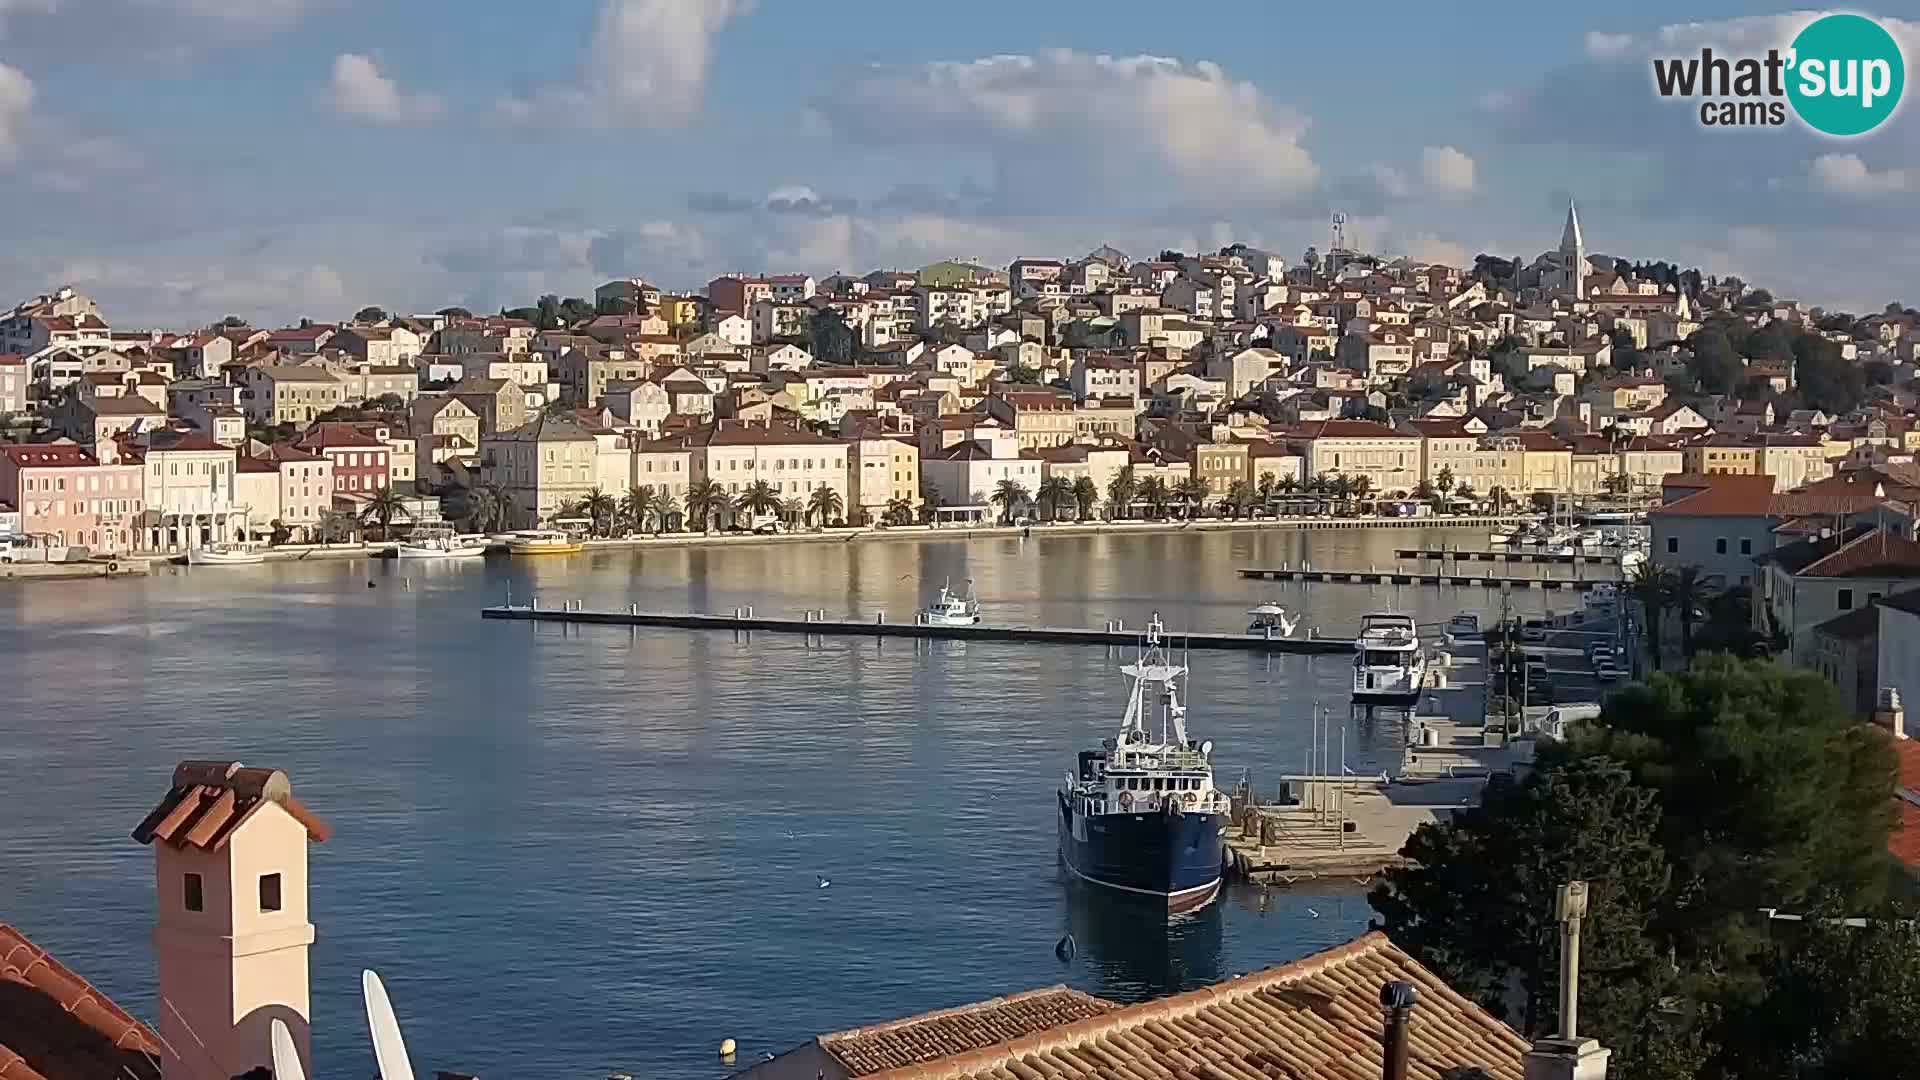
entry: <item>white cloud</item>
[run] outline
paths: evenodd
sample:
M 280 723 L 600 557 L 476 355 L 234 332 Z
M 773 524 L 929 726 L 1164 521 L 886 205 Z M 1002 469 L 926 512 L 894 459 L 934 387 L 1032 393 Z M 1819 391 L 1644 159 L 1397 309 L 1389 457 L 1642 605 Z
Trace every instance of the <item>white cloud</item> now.
M 1218 65 L 1142 55 L 1121 57 L 1057 50 L 1035 55 L 1000 55 L 969 61 L 870 67 L 857 73 L 813 104 L 829 132 L 852 141 L 885 149 L 913 143 L 976 151 L 990 158 L 1003 193 L 1082 200 L 1094 189 L 1181 199 L 1259 203 L 1287 202 L 1313 189 L 1320 171 L 1299 140 L 1308 126 L 1304 115 L 1269 101 L 1252 83 L 1230 79 Z
M 509 96 L 496 103 L 499 114 L 510 121 L 528 122 L 554 114 L 564 119 L 609 126 L 673 129 L 685 126 L 700 109 L 715 37 L 728 23 L 752 10 L 753 0 L 603 0 L 578 81 L 573 85 L 546 87 L 529 96 Z
M 1472 193 L 1476 186 L 1474 158 L 1451 146 L 1433 147 L 1423 148 L 1421 163 L 1421 174 L 1427 186 L 1441 195 L 1458 196 Z
M 31 80 L 22 72 L 0 62 L 0 161 L 10 161 L 17 155 L 22 127 L 30 112 L 35 98 L 35 89 Z
M 1920 190 L 1920 170 L 1891 168 L 1875 171 L 1857 154 L 1830 153 L 1821 155 L 1812 161 L 1809 170 L 1809 178 L 1813 189 L 1831 194 L 1856 197 L 1867 197 Z
M 1638 41 L 1630 34 L 1617 34 L 1598 31 L 1588 31 L 1584 40 L 1585 51 L 1588 56 L 1597 60 L 1607 60 L 1619 58 L 1633 51 Z
M 1413 193 L 1413 185 L 1404 172 L 1391 166 L 1383 164 L 1373 164 L 1368 171 L 1368 175 L 1377 186 L 1380 194 L 1388 198 L 1399 199 L 1410 197 Z
M 338 113 L 379 124 L 396 125 L 429 120 L 441 111 L 441 102 L 433 95 L 404 92 L 393 79 L 382 73 L 375 58 L 363 54 L 343 53 L 335 59 L 327 101 Z

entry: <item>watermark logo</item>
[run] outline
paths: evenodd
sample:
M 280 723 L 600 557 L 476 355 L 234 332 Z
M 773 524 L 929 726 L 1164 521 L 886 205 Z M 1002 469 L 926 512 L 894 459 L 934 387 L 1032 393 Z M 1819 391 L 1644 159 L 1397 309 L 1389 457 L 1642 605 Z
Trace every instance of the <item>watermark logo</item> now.
M 1904 91 L 1905 60 L 1895 37 L 1873 19 L 1852 14 L 1833 14 L 1816 19 L 1803 28 L 1785 52 L 1770 48 L 1764 56 L 1721 56 L 1706 47 L 1696 56 L 1653 59 L 1654 86 L 1662 98 L 1700 98 L 1699 119 L 1707 127 L 1758 127 L 1786 125 L 1790 112 L 1815 131 L 1834 137 L 1860 136 L 1877 128 L 1895 112 Z

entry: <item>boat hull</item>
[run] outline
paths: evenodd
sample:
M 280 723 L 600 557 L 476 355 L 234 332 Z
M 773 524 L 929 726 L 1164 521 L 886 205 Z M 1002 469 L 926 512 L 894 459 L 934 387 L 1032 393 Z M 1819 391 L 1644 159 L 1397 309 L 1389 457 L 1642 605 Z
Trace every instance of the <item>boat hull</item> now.
M 509 543 L 509 552 L 516 556 L 560 555 L 580 553 L 585 550 L 584 545 L 576 543 L 568 544 L 546 544 L 524 545 Z
M 188 565 L 198 566 L 247 565 L 261 564 L 266 561 L 265 555 L 260 553 L 233 553 L 205 552 L 197 549 L 188 553 L 186 559 Z
M 1077 823 L 1067 798 L 1058 797 L 1059 855 L 1068 871 L 1082 881 L 1176 913 L 1198 910 L 1217 898 L 1222 882 L 1225 814 L 1219 813 L 1191 813 L 1169 814 L 1161 811 L 1093 815 Z
M 395 548 L 395 557 L 401 559 L 436 559 L 480 557 L 486 554 L 487 546 L 482 544 L 457 546 L 452 548 L 420 547 L 403 544 Z
M 980 624 L 979 615 L 963 616 L 951 616 L 923 611 L 921 618 L 923 624 L 934 626 L 971 626 Z

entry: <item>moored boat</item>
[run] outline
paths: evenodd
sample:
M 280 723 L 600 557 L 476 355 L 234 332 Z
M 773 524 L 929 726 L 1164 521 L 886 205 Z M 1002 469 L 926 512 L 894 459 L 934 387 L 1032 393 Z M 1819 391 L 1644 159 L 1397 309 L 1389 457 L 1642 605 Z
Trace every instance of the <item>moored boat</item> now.
M 1178 682 L 1188 669 L 1171 661 L 1164 645 L 1164 628 L 1156 614 L 1148 626 L 1140 657 L 1122 669 L 1133 683 L 1118 735 L 1078 755 L 1078 772 L 1068 774 L 1058 792 L 1059 855 L 1068 872 L 1085 883 L 1177 913 L 1203 908 L 1219 894 L 1223 871 L 1223 832 L 1230 800 L 1214 787 L 1210 744 L 1190 741 Z
M 933 603 L 919 612 L 919 621 L 925 625 L 948 626 L 966 626 L 977 625 L 980 621 L 979 603 L 973 593 L 971 580 L 968 581 L 968 593 L 963 596 L 952 591 L 948 584 L 943 584 L 938 597 Z
M 226 542 L 191 548 L 186 552 L 184 560 L 189 566 L 249 565 L 263 563 L 266 559 L 266 548 L 258 543 L 243 541 L 239 542 Z
M 556 530 L 524 530 L 509 534 L 508 549 L 512 555 L 522 556 L 577 553 L 584 550 L 584 544 L 569 533 Z
M 401 559 L 434 559 L 479 557 L 485 554 L 489 546 L 486 536 L 458 536 L 449 525 L 416 526 L 406 540 L 398 542 L 392 550 L 394 557 Z
M 1415 702 L 1424 683 L 1426 661 L 1419 642 L 1416 622 L 1411 615 L 1388 612 L 1375 612 L 1363 616 L 1361 630 L 1357 636 L 1352 699 L 1357 703 L 1401 705 L 1410 705 Z
M 1256 636 L 1288 638 L 1294 633 L 1300 618 L 1298 614 L 1290 614 L 1284 606 L 1269 602 L 1261 604 L 1247 612 L 1252 617 L 1246 632 Z

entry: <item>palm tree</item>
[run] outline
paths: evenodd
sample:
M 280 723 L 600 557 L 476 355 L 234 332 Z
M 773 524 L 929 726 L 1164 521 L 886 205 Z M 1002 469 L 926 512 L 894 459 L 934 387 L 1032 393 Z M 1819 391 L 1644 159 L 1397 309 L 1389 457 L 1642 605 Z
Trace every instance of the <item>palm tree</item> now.
M 627 493 L 621 500 L 618 513 L 628 529 L 634 532 L 645 531 L 652 513 L 654 490 L 651 485 L 637 485 L 629 488 Z
M 1688 565 L 1677 568 L 1668 575 L 1668 600 L 1677 610 L 1680 622 L 1682 656 L 1690 661 L 1694 653 L 1693 644 L 1694 611 L 1703 609 L 1712 597 L 1699 567 Z
M 1434 485 L 1423 479 L 1413 487 L 1411 494 L 1413 498 L 1424 501 L 1432 501 L 1437 494 Z
M 1254 492 L 1257 505 L 1266 510 L 1271 511 L 1276 492 L 1279 487 L 1279 480 L 1271 473 L 1262 473 L 1256 486 Z
M 836 489 L 823 485 L 813 491 L 808 500 L 807 512 L 823 529 L 831 522 L 840 518 L 844 509 L 843 499 Z
M 1331 479 L 1329 491 L 1336 499 L 1342 510 L 1347 509 L 1348 501 L 1354 492 L 1354 480 L 1345 474 L 1338 474 Z
M 894 498 L 888 502 L 883 513 L 883 523 L 894 526 L 908 525 L 912 523 L 914 518 L 914 504 L 910 499 L 902 498 Z
M 359 516 L 360 525 L 377 527 L 382 541 L 389 537 L 392 524 L 396 517 L 403 517 L 410 521 L 414 516 L 403 497 L 390 488 L 384 488 L 371 493 Z
M 351 512 L 328 510 L 323 511 L 319 523 L 319 530 L 323 543 L 329 544 L 351 540 L 360 522 Z
M 725 494 L 719 484 L 709 479 L 702 479 L 691 482 L 685 499 L 691 528 L 703 532 L 708 531 L 709 513 L 715 493 Z
M 1072 497 L 1077 505 L 1078 520 L 1085 521 L 1091 517 L 1099 500 L 1099 488 L 1089 476 L 1081 476 L 1073 482 L 1071 490 Z
M 1165 481 L 1157 476 L 1151 476 L 1139 484 L 1138 497 L 1148 503 L 1150 517 L 1157 520 L 1163 518 L 1173 494 Z
M 1126 465 L 1120 470 L 1107 485 L 1107 497 L 1108 515 L 1110 519 L 1123 519 L 1130 516 L 1132 504 L 1139 493 L 1139 489 L 1132 465 Z
M 1036 492 L 1036 501 L 1044 516 L 1050 522 L 1056 520 L 1061 507 L 1070 505 L 1074 502 L 1073 485 L 1064 476 L 1052 475 L 1042 480 Z
M 1433 486 L 1443 499 L 1450 496 L 1456 485 L 1456 478 L 1450 466 L 1442 466 L 1435 478 Z
M 1197 477 L 1189 476 L 1172 487 L 1171 494 L 1183 504 L 1183 513 L 1186 518 L 1192 518 L 1201 506 L 1208 494 L 1207 485 Z
M 1255 497 L 1255 487 L 1245 479 L 1236 479 L 1229 485 L 1225 498 L 1224 503 L 1235 520 L 1242 518 L 1251 506 Z
M 485 534 L 494 531 L 500 514 L 500 506 L 490 490 L 485 487 L 466 488 L 462 497 L 463 509 L 458 518 L 473 532 Z
M 597 485 L 581 502 L 580 507 L 583 514 L 590 519 L 592 532 L 601 536 L 610 535 L 619 506 L 616 500 Z
M 1648 560 L 1639 564 L 1629 581 L 1628 591 L 1641 606 L 1651 664 L 1656 671 L 1661 668 L 1660 630 L 1663 613 L 1670 599 L 1670 583 L 1668 574 Z
M 1460 499 L 1465 500 L 1470 500 L 1477 494 L 1471 482 L 1462 481 L 1458 485 L 1455 492 Z
M 1373 493 L 1373 483 L 1371 478 L 1365 475 L 1358 475 L 1351 478 L 1349 484 L 1349 491 L 1354 499 L 1364 501 Z
M 776 514 L 782 510 L 783 504 L 778 491 L 771 483 L 765 480 L 754 480 L 739 499 L 739 508 L 749 515 Z
M 787 523 L 789 527 L 796 527 L 803 523 L 806 515 L 806 507 L 804 502 L 797 497 L 791 497 L 782 501 L 780 505 L 780 513 L 783 521 Z
M 1504 487 L 1496 485 L 1489 489 L 1488 496 L 1495 514 L 1501 513 L 1506 505 L 1513 499 Z
M 998 482 L 990 498 L 990 502 L 1001 507 L 1003 525 L 1011 525 L 1015 514 L 1029 501 L 1030 495 L 1026 488 L 1016 480 L 1009 478 Z

